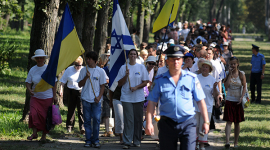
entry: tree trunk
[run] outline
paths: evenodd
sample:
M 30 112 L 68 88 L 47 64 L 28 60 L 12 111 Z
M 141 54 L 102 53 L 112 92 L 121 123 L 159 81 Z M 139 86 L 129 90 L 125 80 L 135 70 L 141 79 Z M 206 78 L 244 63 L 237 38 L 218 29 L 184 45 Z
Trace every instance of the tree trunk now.
M 93 46 L 95 31 L 96 20 L 97 12 L 95 7 L 94 6 L 96 2 L 97 4 L 97 0 L 90 0 L 90 4 L 85 8 L 85 16 L 83 29 L 82 36 L 82 44 L 85 50 L 85 53 L 91 51 L 93 51 Z
M 56 23 L 59 5 L 60 0 L 35 0 L 35 5 L 33 21 L 31 31 L 30 44 L 30 48 L 28 58 L 27 70 L 29 71 L 36 63 L 30 58 L 34 55 L 35 50 L 39 49 L 43 49 L 49 57 L 54 43 Z M 25 104 L 23 112 L 21 121 L 28 121 L 28 117 L 30 106 L 30 96 L 27 90 L 26 89 L 26 93 Z M 45 62 L 48 63 L 49 59 Z M 45 10 L 47 11 L 42 11 Z
M 73 19 L 76 29 L 78 36 L 80 40 L 81 42 L 82 40 L 82 34 L 84 22 L 85 17 L 84 19 L 84 17 L 85 13 L 84 15 L 84 9 L 77 9 L 73 11 L 72 10 L 72 15 Z M 80 7 L 80 8 L 84 8 L 83 3 L 84 5 L 84 3 L 77 1 L 73 3 L 75 4 L 73 5 L 76 5 Z
M 224 4 L 224 0 L 221 0 L 219 8 L 217 12 L 216 18 L 216 22 L 219 22 L 219 17 L 220 19 L 222 11 Z
M 122 15 L 124 15 L 124 18 L 126 22 L 127 26 L 128 30 L 129 28 L 131 23 L 130 20 L 130 15 L 131 15 L 129 10 L 131 3 L 131 1 L 129 0 L 127 0 L 126 3 L 124 12 L 126 12 Z
M 107 33 L 108 20 L 108 16 L 110 5 L 109 6 L 110 0 L 108 0 L 101 4 L 103 8 L 98 11 L 98 15 L 97 19 L 96 28 L 97 28 L 95 32 L 94 47 L 94 51 L 96 51 L 99 56 L 105 52 L 106 42 L 108 36 Z
M 21 31 L 24 31 L 24 18 L 25 20 L 24 14 L 23 17 L 20 21 L 20 27 Z M 21 10 L 23 14 L 25 12 L 24 4 L 25 6 L 25 0 L 21 0 Z
M 210 15 L 209 20 L 210 18 L 209 22 L 213 22 L 211 21 L 215 18 L 213 18 L 215 15 L 214 16 L 215 12 L 216 4 L 216 0 L 212 0 L 212 4 L 210 8 L 211 8 L 209 12 L 209 17 Z M 210 2 L 210 4 L 211 4 L 211 3 Z
M 162 9 L 166 2 L 166 0 L 160 0 L 160 8 L 159 13 L 160 13 Z
M 139 32 L 139 34 L 140 44 L 143 38 L 144 21 L 144 15 L 145 9 L 143 5 L 144 0 L 140 0 L 140 2 L 138 6 L 137 22 L 137 29 Z
M 141 41 L 148 43 L 150 30 L 150 25 L 151 17 L 149 12 L 145 11 L 146 16 L 144 20 L 144 24 L 143 35 L 143 40 Z
M 8 27 L 9 22 L 10 18 L 10 13 L 4 15 L 4 19 L 6 20 L 6 24 L 5 27 Z

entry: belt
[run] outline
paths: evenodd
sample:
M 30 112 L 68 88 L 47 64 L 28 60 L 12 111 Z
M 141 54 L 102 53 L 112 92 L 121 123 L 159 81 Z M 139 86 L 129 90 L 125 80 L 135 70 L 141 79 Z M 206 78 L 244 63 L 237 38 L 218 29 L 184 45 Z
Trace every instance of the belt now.
M 165 116 L 161 116 L 161 119 L 171 121 L 176 122 L 170 118 Z

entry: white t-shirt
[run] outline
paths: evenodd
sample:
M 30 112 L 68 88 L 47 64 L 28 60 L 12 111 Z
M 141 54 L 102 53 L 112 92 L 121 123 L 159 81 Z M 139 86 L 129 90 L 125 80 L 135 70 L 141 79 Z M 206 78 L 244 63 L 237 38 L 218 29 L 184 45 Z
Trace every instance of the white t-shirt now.
M 166 66 L 162 66 L 164 67 L 158 68 L 158 70 L 156 76 L 164 73 L 168 71 L 168 68 Z
M 94 95 L 89 78 L 87 79 L 85 84 L 82 89 L 81 95 L 81 99 L 82 99 L 90 103 L 94 103 L 95 101 L 94 102 L 95 95 L 98 97 L 100 93 L 100 86 L 107 83 L 106 80 L 106 75 L 105 71 L 101 68 L 97 66 L 94 68 L 90 68 L 87 66 L 89 73 L 90 71 L 90 76 L 93 86 L 95 93 L 96 94 Z M 81 69 L 78 80 L 77 81 L 79 82 L 84 79 L 85 75 L 86 77 L 86 71 L 87 73 L 86 67 L 85 67 Z M 103 95 L 100 100 L 100 103 L 103 99 Z
M 215 71 L 212 71 L 211 74 L 216 80 L 218 82 L 222 80 L 223 79 L 222 76 L 222 68 L 219 62 L 220 61 L 216 61 L 212 59 L 211 62 L 215 69 Z
M 31 84 L 32 83 L 33 83 L 32 90 L 33 91 L 35 91 L 34 90 L 36 86 L 40 81 L 42 79 L 41 76 L 46 69 L 47 68 L 47 64 L 45 64 L 41 67 L 36 66 L 38 65 L 33 66 L 30 70 L 25 81 L 26 82 Z M 53 97 L 53 93 L 52 88 L 49 89 L 43 92 L 33 92 L 35 97 L 39 99 L 46 99 L 51 98 Z M 57 82 L 57 77 L 56 80 Z
M 212 113 L 212 111 L 214 99 L 212 95 L 213 95 L 213 86 L 216 81 L 214 77 L 210 75 L 209 75 L 206 77 L 205 77 L 201 74 L 197 75 L 197 76 L 200 82 L 202 88 L 206 97 L 205 100 L 204 98 L 207 107 L 207 111 L 211 113 Z M 199 112 L 199 110 L 197 109 L 195 110 Z
M 153 68 L 148 75 L 149 77 L 149 81 L 152 82 L 154 74 L 154 68 Z
M 149 78 L 148 73 L 144 65 L 135 63 L 137 64 L 133 65 L 128 64 L 129 73 L 130 85 L 132 87 L 134 87 L 142 83 L 142 81 L 149 81 Z M 121 94 L 120 100 L 123 102 L 127 102 L 134 103 L 141 102 L 145 100 L 143 88 L 137 90 L 133 92 L 132 93 L 129 87 L 129 83 L 128 78 L 127 80 L 123 86 L 122 85 Z M 126 69 L 126 65 L 123 65 L 120 69 L 116 78 L 115 81 L 117 81 L 117 82 L 125 76 Z
M 77 80 L 79 76 L 80 72 L 80 70 L 84 67 L 79 68 L 81 69 L 77 71 L 74 66 L 71 66 L 67 68 L 64 73 L 61 79 L 60 78 L 60 82 L 64 83 L 65 85 L 67 82 L 67 87 L 70 89 L 79 90 L 83 89 L 79 87 L 78 84 Z
M 190 72 L 196 73 L 195 72 L 198 70 L 198 66 L 197 62 L 199 61 L 195 61 L 195 62 L 190 70 Z
M 183 29 L 179 32 L 179 36 L 180 35 L 184 36 L 184 41 L 186 41 L 186 36 L 187 38 L 189 31 L 190 33 L 190 29 Z

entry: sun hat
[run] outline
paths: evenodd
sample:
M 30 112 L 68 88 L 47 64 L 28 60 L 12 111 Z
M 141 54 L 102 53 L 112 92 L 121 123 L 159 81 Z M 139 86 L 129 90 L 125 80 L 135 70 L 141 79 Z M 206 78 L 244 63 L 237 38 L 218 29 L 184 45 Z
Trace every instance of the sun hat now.
M 147 62 L 152 62 L 150 61 L 155 62 L 156 62 L 156 57 L 154 56 L 149 56 L 146 61 Z
M 37 49 L 34 54 L 36 54 L 30 58 L 33 60 L 35 60 L 35 57 L 45 57 L 46 60 L 48 58 L 47 54 L 46 56 L 44 50 L 40 49 Z
M 202 61 L 198 61 L 198 67 L 201 68 L 203 64 L 204 65 L 205 64 L 210 66 L 211 70 L 210 72 L 213 72 L 214 68 L 214 67 L 210 61 L 208 60 L 204 60 Z
M 107 56 L 110 55 L 110 50 L 108 50 L 106 54 Z
M 187 46 L 183 46 L 183 47 L 186 51 L 190 51 L 190 50 Z

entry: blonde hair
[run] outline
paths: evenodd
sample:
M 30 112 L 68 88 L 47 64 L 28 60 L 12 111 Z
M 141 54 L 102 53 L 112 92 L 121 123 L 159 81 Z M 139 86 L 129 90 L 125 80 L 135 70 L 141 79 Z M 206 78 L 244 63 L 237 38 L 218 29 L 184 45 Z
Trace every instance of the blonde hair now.
M 80 56 L 73 62 L 79 63 L 83 63 L 83 60 L 81 56 Z
M 141 50 L 140 54 L 147 54 L 148 56 L 148 51 L 144 49 L 145 50 Z

